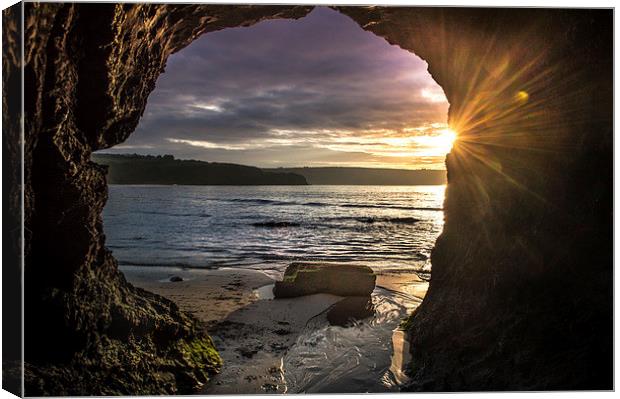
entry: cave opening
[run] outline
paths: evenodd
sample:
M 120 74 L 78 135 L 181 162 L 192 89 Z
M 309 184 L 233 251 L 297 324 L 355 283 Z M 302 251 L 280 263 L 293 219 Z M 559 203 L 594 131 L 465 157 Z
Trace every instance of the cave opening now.
M 613 86 L 613 13 L 608 10 L 338 7 L 366 29 L 425 58 L 450 99 L 452 122 L 467 108 L 482 116 L 483 123 L 460 132 L 460 140 L 447 159 L 450 181 L 445 205 L 446 225 L 433 253 L 433 277 L 430 289 L 411 326 L 413 379 L 407 390 L 427 391 L 468 390 L 613 389 L 613 194 Z M 221 364 L 204 329 L 166 298 L 135 288 L 118 272 L 117 262 L 105 245 L 101 215 L 108 194 L 103 168 L 89 161 L 91 152 L 122 142 L 133 132 L 167 57 L 208 31 L 254 24 L 266 18 L 300 18 L 308 13 L 308 7 L 129 4 L 23 4 L 12 8 L 23 11 L 30 29 L 22 42 L 27 57 L 22 65 L 16 57 L 6 59 L 5 83 L 22 74 L 26 81 L 23 108 L 25 125 L 23 155 L 15 146 L 6 148 L 12 166 L 24 165 L 24 182 L 9 193 L 15 210 L 23 186 L 24 278 L 24 385 L 28 396 L 191 393 L 207 382 Z M 479 105 L 515 104 L 515 94 L 523 90 L 530 94 L 516 98 L 536 108 L 519 107 L 524 118 L 504 118 L 515 113 L 513 106 L 491 116 Z M 3 24 L 4 38 L 17 36 L 17 24 Z M 472 150 L 484 150 L 484 162 L 480 161 L 480 152 L 460 151 L 466 138 Z M 234 279 L 223 285 L 240 292 L 240 281 Z M 19 122 L 8 126 L 13 137 L 19 137 Z M 5 43 L 17 55 L 20 39 Z M 254 358 L 254 347 L 237 353 Z M 208 277 L 214 281 L 222 276 L 216 269 Z M 550 203 L 532 200 L 531 191 Z M 221 310 L 215 303 L 203 315 Z
M 232 372 L 216 377 L 230 384 L 231 373 L 238 371 L 239 352 L 244 363 L 254 352 L 267 352 L 267 368 L 279 357 L 290 375 L 275 378 L 275 392 L 299 390 L 318 392 L 328 388 L 326 384 L 302 385 L 316 368 L 314 364 L 292 365 L 296 358 L 307 359 L 291 339 L 313 339 L 316 330 L 282 328 L 268 351 L 245 339 L 231 340 L 223 326 L 241 320 L 241 312 L 273 312 L 272 286 L 291 262 L 366 265 L 377 273 L 377 285 L 370 301 L 373 312 L 355 321 L 355 328 L 370 328 L 371 335 L 359 342 L 351 335 L 350 316 L 360 310 L 342 306 L 347 327 L 318 351 L 338 354 L 319 371 L 326 374 L 340 368 L 342 380 L 353 375 L 353 365 L 343 365 L 342 346 L 336 350 L 336 339 L 345 348 L 365 348 L 359 356 L 370 371 L 372 361 L 382 363 L 368 387 L 348 385 L 345 389 L 396 389 L 409 355 L 399 325 L 423 301 L 431 274 L 430 254 L 443 227 L 443 197 L 445 189 L 445 157 L 456 135 L 446 124 L 448 103 L 442 89 L 428 73 L 426 63 L 411 52 L 393 46 L 335 10 L 320 6 L 300 20 L 274 19 L 244 28 L 231 28 L 206 34 L 169 59 L 135 132 L 123 143 L 93 154 L 94 161 L 108 166 L 109 197 L 103 216 L 107 247 L 111 249 L 127 279 L 133 284 L 171 299 L 204 322 Z M 307 308 L 315 310 L 338 303 L 318 297 Z M 255 387 L 234 381 L 243 392 L 263 392 Z M 392 358 L 385 358 L 384 347 L 392 347 Z M 272 320 L 275 325 L 302 321 Z M 219 390 L 208 393 L 232 393 Z

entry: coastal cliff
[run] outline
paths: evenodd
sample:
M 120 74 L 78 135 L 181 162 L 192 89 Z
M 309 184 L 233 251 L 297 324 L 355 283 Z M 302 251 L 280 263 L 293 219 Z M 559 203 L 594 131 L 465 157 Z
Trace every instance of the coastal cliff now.
M 441 185 L 446 184 L 446 172 L 443 170 L 430 170 L 426 169 L 418 170 L 389 169 L 379 168 L 334 167 L 333 167 L 293 167 L 289 168 L 281 168 L 263 169 L 263 170 L 280 173 L 285 172 L 294 173 L 303 176 L 309 184 L 316 185 Z
M 612 12 L 605 10 L 582 10 L 337 7 L 367 29 L 428 61 L 431 75 L 442 86 L 450 103 L 450 125 L 460 136 L 447 160 L 448 184 L 445 206 L 445 228 L 432 255 L 433 269 L 428 295 L 409 323 L 412 343 L 411 390 L 560 389 L 612 389 L 612 154 Z M 27 395 L 188 393 L 207 381 L 220 363 L 209 337 L 193 318 L 181 312 L 173 302 L 127 284 L 105 244 L 101 215 L 107 196 L 104 168 L 90 161 L 91 153 L 121 143 L 133 132 L 169 56 L 205 32 L 255 23 L 266 18 L 301 18 L 311 7 L 182 5 L 26 3 L 24 56 L 25 116 L 24 180 L 25 256 L 25 350 Z M 18 58 L 6 58 L 3 83 L 13 82 L 20 74 Z M 4 23 L 4 49 L 19 49 L 14 28 Z M 19 168 L 20 150 L 15 146 L 7 149 L 12 167 Z M 19 205 L 19 189 L 8 192 L 13 208 Z M 18 15 L 12 8 L 4 16 Z
M 177 160 L 172 155 L 154 156 L 107 154 L 94 154 L 91 159 L 97 163 L 108 167 L 107 176 L 107 184 L 156 184 L 169 185 L 173 184 L 184 185 L 308 185 L 307 180 L 303 176 L 294 173 L 265 171 L 255 167 L 235 164 L 197 161 L 199 160 Z
M 167 57 L 185 46 L 202 33 L 232 26 L 250 25 L 266 18 L 304 16 L 308 8 L 111 4 L 25 3 L 24 83 L 25 141 L 24 150 L 25 296 L 25 395 L 102 395 L 173 394 L 196 392 L 220 368 L 221 360 L 210 338 L 196 319 L 179 310 L 176 304 L 162 297 L 134 287 L 127 283 L 111 253 L 105 246 L 101 213 L 107 198 L 105 168 L 91 161 L 92 152 L 110 147 L 125 140 L 136 127 L 157 78 L 164 70 Z M 20 76 L 19 58 L 7 58 L 3 82 L 11 82 Z M 5 46 L 18 52 L 19 42 L 14 25 L 4 24 Z M 12 146 L 10 156 L 13 170 L 19 170 L 20 155 L 18 146 Z M 19 18 L 20 9 L 19 4 L 3 13 L 6 19 Z M 11 192 L 11 203 L 19 204 L 19 187 Z
M 428 391 L 612 389 L 613 385 L 613 205 L 612 14 L 609 10 L 385 8 L 367 9 L 348 7 L 339 9 L 370 31 L 428 61 L 431 76 L 441 85 L 450 104 L 449 123 L 459 136 L 446 160 L 448 182 L 444 206 L 445 225 L 432 254 L 432 276 L 426 298 L 408 322 L 412 353 L 410 389 Z

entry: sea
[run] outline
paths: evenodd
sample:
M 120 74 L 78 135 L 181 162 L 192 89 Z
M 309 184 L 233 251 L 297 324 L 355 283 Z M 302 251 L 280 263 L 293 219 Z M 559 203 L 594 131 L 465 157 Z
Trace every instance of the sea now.
M 195 268 L 239 267 L 259 269 L 278 276 L 292 261 L 324 261 L 368 265 L 376 271 L 414 271 L 422 275 L 430 273 L 430 253 L 443 227 L 443 203 L 445 186 L 349 186 L 319 185 L 295 186 L 246 186 L 110 185 L 108 201 L 103 213 L 106 242 L 121 266 L 169 266 Z
M 111 185 L 103 215 L 107 246 L 112 250 L 122 270 L 139 268 L 144 271 L 169 270 L 224 267 L 257 269 L 275 278 L 280 278 L 287 265 L 294 261 L 323 261 L 369 265 L 378 273 L 413 273 L 428 281 L 431 272 L 430 253 L 443 227 L 443 203 L 445 186 L 149 186 Z M 313 317 L 281 359 L 282 382 L 278 384 L 279 391 L 291 393 L 398 392 L 407 379 L 402 372 L 408 363 L 409 346 L 399 325 L 421 303 L 422 298 L 407 291 L 377 285 L 372 294 L 373 316 L 344 327 L 328 324 L 324 311 Z M 271 293 L 272 284 L 256 291 L 259 299 L 271 300 L 264 292 Z

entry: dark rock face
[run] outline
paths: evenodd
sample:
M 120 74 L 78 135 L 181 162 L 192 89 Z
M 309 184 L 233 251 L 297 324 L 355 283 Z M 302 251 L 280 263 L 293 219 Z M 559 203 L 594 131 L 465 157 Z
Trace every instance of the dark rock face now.
M 21 230 L 22 217 L 21 204 L 21 152 L 20 147 L 21 125 L 20 127 L 22 94 L 21 85 L 21 74 L 19 68 L 21 57 L 22 22 L 20 5 L 16 4 L 3 11 L 2 26 L 3 31 L 2 110 L 2 133 L 3 173 L 2 178 L 3 214 L 2 229 L 3 233 L 2 270 L 2 318 L 5 328 L 3 329 L 2 374 L 2 388 L 18 396 L 22 396 L 22 361 L 21 344 L 22 335 L 21 300 L 20 302 L 22 288 L 21 277 L 22 249 Z
M 432 276 L 427 296 L 410 321 L 412 357 L 412 390 L 491 390 L 612 389 L 612 295 L 613 291 L 612 194 L 613 149 L 612 100 L 612 14 L 609 10 L 377 8 L 372 9 L 340 8 L 363 27 L 424 58 L 434 79 L 442 86 L 450 103 L 449 122 L 460 135 L 447 159 L 448 181 L 445 203 L 445 226 L 432 255 Z
M 118 270 L 116 261 L 105 247 L 101 215 L 107 196 L 105 168 L 90 161 L 91 152 L 121 143 L 134 130 L 169 55 L 182 48 L 204 32 L 255 23 L 266 17 L 296 17 L 305 15 L 307 8 L 146 5 L 27 3 L 25 7 L 25 226 L 27 247 L 25 253 L 25 327 L 26 395 L 86 395 L 190 393 L 208 380 L 210 375 L 219 369 L 221 361 L 209 337 L 193 318 L 181 312 L 173 302 L 129 285 Z M 14 74 L 3 78 L 5 82 L 19 76 L 19 65 L 9 57 Z M 14 164 L 19 164 L 18 148 L 10 148 Z M 11 197 L 18 203 L 18 190 Z
M 275 298 L 295 297 L 320 293 L 327 293 L 340 296 L 369 297 L 375 287 L 376 276 L 368 266 L 326 264 L 318 263 L 305 263 L 297 262 L 289 265 L 286 270 L 282 281 L 276 281 L 273 291 Z
M 607 10 L 475 9 L 348 7 L 338 8 L 368 30 L 424 58 L 451 105 L 449 119 L 461 137 L 447 159 L 448 186 L 445 204 L 445 227 L 433 253 L 433 274 L 427 297 L 410 321 L 413 357 L 411 390 L 555 389 L 612 389 L 612 12 Z M 26 3 L 25 8 L 25 301 L 26 395 L 188 393 L 218 368 L 219 360 L 207 334 L 171 302 L 127 284 L 105 245 L 100 214 L 107 195 L 103 168 L 89 161 L 92 152 L 123 142 L 135 128 L 168 57 L 207 31 L 251 24 L 265 18 L 298 18 L 308 13 L 308 7 Z M 18 57 L 4 58 L 3 83 L 15 82 L 19 73 Z M 7 147 L 10 165 L 19 165 L 19 148 Z M 20 190 L 9 190 L 9 203 L 18 208 Z

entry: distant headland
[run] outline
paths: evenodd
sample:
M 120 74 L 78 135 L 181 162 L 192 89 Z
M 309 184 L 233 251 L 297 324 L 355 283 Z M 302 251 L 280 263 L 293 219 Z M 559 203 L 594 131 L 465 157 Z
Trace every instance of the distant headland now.
M 285 168 L 263 169 L 264 171 L 294 173 L 303 176 L 309 184 L 314 185 L 442 185 L 447 183 L 447 174 L 445 170 L 434 170 L 424 169 L 418 170 L 375 168 L 353 167 L 297 167 L 293 168 Z
M 304 185 L 308 184 L 303 176 L 288 172 L 274 172 L 264 171 L 255 167 L 233 164 L 208 162 L 193 160 L 179 160 L 170 155 L 104 154 L 92 154 L 92 160 L 97 163 L 108 166 L 107 180 L 109 184 L 157 184 L 170 185 L 174 184 L 183 185 Z
M 170 155 L 106 154 L 96 153 L 91 156 L 94 162 L 108 166 L 108 184 L 171 184 L 194 185 L 357 185 L 439 185 L 446 184 L 446 170 L 417 170 L 351 167 L 316 167 L 262 168 L 236 164 L 209 162 L 194 160 L 179 160 Z

